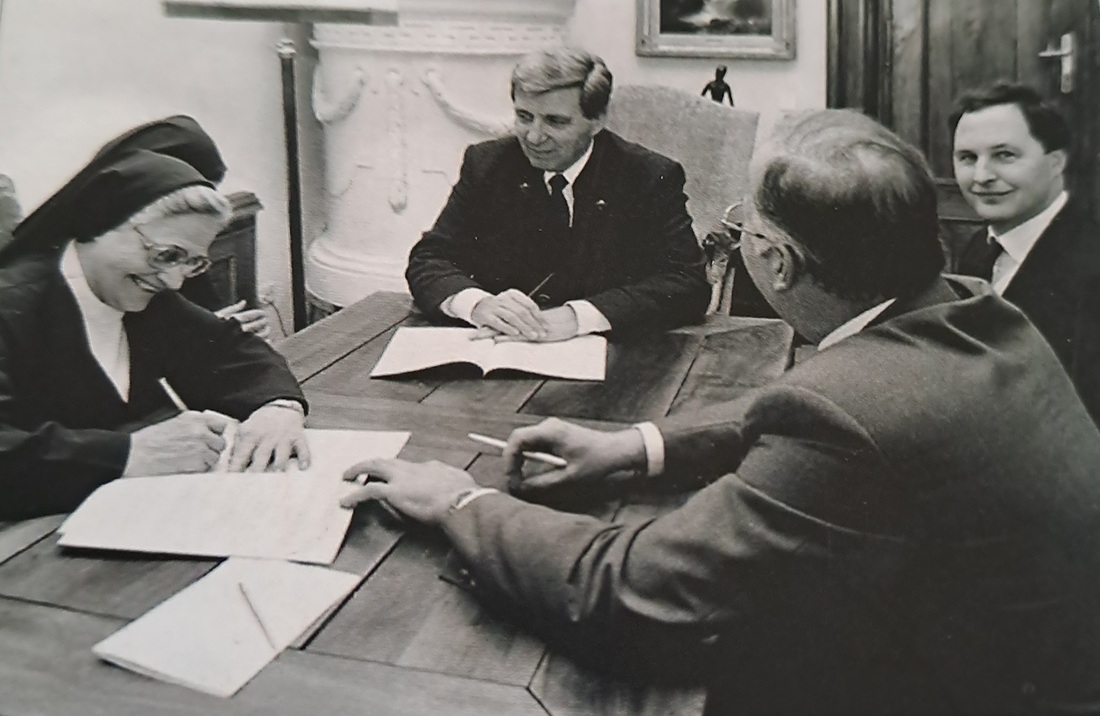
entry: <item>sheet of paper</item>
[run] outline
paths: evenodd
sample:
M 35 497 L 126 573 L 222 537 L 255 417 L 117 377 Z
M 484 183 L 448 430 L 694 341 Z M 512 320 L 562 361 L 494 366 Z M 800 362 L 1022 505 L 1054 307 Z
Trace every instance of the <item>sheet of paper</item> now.
M 491 340 L 469 340 L 477 329 L 438 327 L 400 327 L 394 335 L 370 374 L 373 378 L 404 374 L 440 365 L 465 362 L 480 366 L 485 373 L 496 368 L 509 368 L 554 377 L 582 380 L 603 380 L 605 376 L 607 343 L 602 336 L 589 335 L 552 343 L 529 343 L 521 342 L 495 343 Z
M 144 675 L 226 698 L 234 694 L 314 622 L 354 589 L 361 579 L 357 576 L 327 568 L 279 561 L 233 558 L 92 648 L 100 658 Z
M 409 438 L 409 432 L 392 432 L 307 429 L 312 458 L 310 469 L 278 473 L 214 473 L 119 479 L 100 487 L 61 525 L 61 546 L 220 557 L 233 556 L 279 559 L 325 564 L 334 561 L 351 520 L 351 511 L 339 507 L 339 499 L 355 486 L 341 480 L 342 471 L 353 463 L 369 457 L 395 457 Z

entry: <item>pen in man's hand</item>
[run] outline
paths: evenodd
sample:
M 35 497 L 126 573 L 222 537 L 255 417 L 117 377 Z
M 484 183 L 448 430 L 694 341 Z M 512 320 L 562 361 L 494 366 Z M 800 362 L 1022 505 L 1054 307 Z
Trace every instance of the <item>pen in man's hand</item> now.
M 567 466 L 567 461 L 563 458 L 559 456 L 544 452 L 536 451 L 525 451 L 521 453 L 525 458 L 538 461 L 561 468 Z M 475 441 L 504 450 L 506 446 L 506 441 L 475 433 L 468 433 L 468 438 Z
M 158 382 L 168 397 L 177 408 L 182 412 L 186 412 L 190 409 L 187 406 L 176 392 L 170 385 L 164 377 L 160 377 Z
M 470 340 L 476 340 L 488 338 L 498 335 L 500 332 L 488 326 L 480 326 L 477 330 L 470 338 Z M 551 272 L 530 291 L 526 294 L 527 298 L 533 299 L 538 292 L 544 287 L 555 274 L 554 272 Z

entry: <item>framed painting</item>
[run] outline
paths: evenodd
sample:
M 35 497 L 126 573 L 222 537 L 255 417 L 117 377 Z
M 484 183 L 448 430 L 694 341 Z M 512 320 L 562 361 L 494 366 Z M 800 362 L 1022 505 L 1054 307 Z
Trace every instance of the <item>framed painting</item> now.
M 637 32 L 636 51 L 638 55 L 721 58 L 792 59 L 795 55 L 795 0 L 637 0 Z

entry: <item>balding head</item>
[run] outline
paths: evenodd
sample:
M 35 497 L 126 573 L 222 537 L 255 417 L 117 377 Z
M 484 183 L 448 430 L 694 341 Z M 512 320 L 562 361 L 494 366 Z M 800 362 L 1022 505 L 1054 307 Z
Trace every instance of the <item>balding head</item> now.
M 927 164 L 919 151 L 870 118 L 850 110 L 822 110 L 790 116 L 780 121 L 754 166 L 754 206 L 760 218 L 785 235 L 804 251 L 805 271 L 828 293 L 854 301 L 912 296 L 924 288 L 945 266 L 939 235 L 935 187 Z

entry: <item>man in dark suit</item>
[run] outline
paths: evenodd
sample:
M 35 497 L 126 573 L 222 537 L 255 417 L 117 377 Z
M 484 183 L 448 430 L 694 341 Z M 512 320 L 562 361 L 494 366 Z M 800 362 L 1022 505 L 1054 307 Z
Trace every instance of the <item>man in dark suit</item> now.
M 637 471 L 643 485 L 665 486 L 678 480 L 705 486 L 675 511 L 640 523 L 612 523 L 546 508 L 477 485 L 467 473 L 442 465 L 370 460 L 346 471 L 349 479 L 365 471 L 382 480 L 359 489 L 347 501 L 382 499 L 415 519 L 441 526 L 486 596 L 511 603 L 552 634 L 584 633 L 608 666 L 633 660 L 701 664 L 708 683 L 707 714 L 1035 713 L 1096 711 L 1100 704 L 1100 436 L 1050 347 L 1020 311 L 999 297 L 941 277 L 935 186 L 921 153 L 869 118 L 850 111 L 824 110 L 784 120 L 755 166 L 752 206 L 744 218 L 741 249 L 747 271 L 777 312 L 820 350 L 772 384 L 705 414 L 676 417 L 608 434 L 552 420 L 513 432 L 505 452 L 514 476 L 527 490 Z M 520 456 L 523 450 L 549 450 L 567 459 L 567 467 L 533 474 Z
M 702 257 L 687 214 L 683 169 L 678 163 L 623 139 L 603 128 L 613 78 L 602 60 L 582 50 L 561 48 L 532 54 L 521 60 L 511 76 L 515 117 L 513 136 L 471 146 L 466 152 L 458 181 L 435 224 L 411 250 L 406 276 L 417 305 L 430 316 L 458 318 L 493 333 L 523 340 L 550 341 L 610 330 L 626 332 L 644 328 L 661 329 L 701 320 L 709 298 Z
M 996 293 L 1018 306 L 1053 346 L 1094 419 L 1100 421 L 1100 228 L 1090 215 L 1091 207 L 1066 194 L 1064 176 L 1071 140 L 1068 124 L 1056 109 L 1027 86 L 999 83 L 960 96 L 950 120 L 954 139 L 953 160 L 956 178 L 964 198 L 990 226 L 974 235 L 960 256 L 958 272 L 990 280 Z

